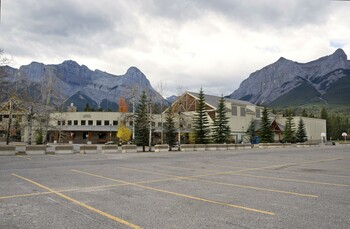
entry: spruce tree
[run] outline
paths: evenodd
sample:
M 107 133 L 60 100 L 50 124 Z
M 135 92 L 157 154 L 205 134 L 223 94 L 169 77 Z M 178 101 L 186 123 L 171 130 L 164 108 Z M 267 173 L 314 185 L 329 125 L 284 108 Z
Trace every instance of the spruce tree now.
M 307 141 L 307 137 L 305 127 L 305 125 L 302 118 L 300 118 L 298 125 L 296 134 L 296 138 L 297 142 L 303 142 Z
M 294 142 L 295 141 L 294 130 L 294 126 L 292 113 L 291 109 L 287 109 L 286 112 L 286 116 L 287 116 L 285 124 L 284 137 L 284 141 L 290 143 Z
M 203 91 L 201 87 L 199 94 L 199 100 L 197 106 L 196 113 L 194 114 L 193 121 L 194 126 L 195 142 L 197 144 L 205 144 L 209 143 L 209 138 L 208 138 L 210 131 L 209 127 L 209 123 L 207 115 L 205 111 L 205 99 Z
M 259 132 L 260 138 L 260 142 L 263 143 L 272 143 L 274 138 L 274 134 L 272 129 L 270 123 L 268 115 L 268 110 L 265 106 L 262 112 L 262 117 L 261 119 Z
M 213 126 L 213 142 L 216 143 L 225 143 L 229 141 L 230 133 L 230 128 L 228 124 L 229 122 L 227 115 L 226 117 L 226 112 L 225 101 L 223 96 L 222 95 L 219 101 L 218 106 L 218 107 L 216 111 L 216 115 Z
M 252 119 L 248 128 L 247 133 L 249 136 L 251 144 L 252 142 L 253 144 L 254 139 L 256 138 L 255 123 L 254 119 Z
M 176 132 L 174 118 L 174 114 L 170 106 L 168 110 L 167 109 L 164 126 L 165 141 L 169 146 L 170 151 L 172 150 L 172 146 L 176 143 Z
M 136 144 L 141 145 L 143 148 L 144 153 L 145 151 L 145 146 L 148 145 L 149 137 L 149 116 L 147 103 L 148 103 L 147 95 L 146 94 L 144 90 L 141 95 L 140 100 L 136 108 L 135 117 L 135 138 Z

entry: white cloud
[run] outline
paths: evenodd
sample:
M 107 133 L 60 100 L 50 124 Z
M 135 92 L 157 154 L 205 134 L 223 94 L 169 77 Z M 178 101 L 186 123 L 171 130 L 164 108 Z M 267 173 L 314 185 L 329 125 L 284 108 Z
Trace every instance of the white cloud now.
M 205 92 L 219 95 L 232 93 L 249 74 L 277 60 L 280 56 L 300 62 L 306 62 L 334 52 L 336 48 L 341 46 L 346 53 L 350 54 L 350 31 L 347 27 L 350 23 L 350 2 L 333 2 L 325 0 L 308 0 L 281 1 L 273 0 L 247 1 L 220 0 L 216 1 L 194 0 L 165 1 L 159 0 L 140 0 L 120 1 L 103 0 L 99 1 L 85 0 L 68 1 L 70 0 L 35 1 L 26 0 L 18 1 L 2 0 L 2 18 L 0 36 L 0 47 L 14 57 L 13 65 L 17 67 L 32 61 L 47 63 L 60 63 L 67 59 L 72 59 L 93 69 L 99 69 L 115 74 L 124 74 L 130 66 L 135 66 L 144 72 L 154 86 L 162 81 L 167 82 L 167 95 L 176 94 L 177 87 L 181 86 L 186 89 L 196 91 L 202 86 Z

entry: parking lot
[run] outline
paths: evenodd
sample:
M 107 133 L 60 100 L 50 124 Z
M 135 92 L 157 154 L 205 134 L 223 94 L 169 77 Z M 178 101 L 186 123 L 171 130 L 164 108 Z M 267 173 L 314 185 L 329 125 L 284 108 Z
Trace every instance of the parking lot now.
M 188 152 L 113 154 L 34 155 L 0 156 L 0 228 L 160 228 L 350 228 L 350 147 L 323 146 L 312 148 L 252 149 L 247 150 Z

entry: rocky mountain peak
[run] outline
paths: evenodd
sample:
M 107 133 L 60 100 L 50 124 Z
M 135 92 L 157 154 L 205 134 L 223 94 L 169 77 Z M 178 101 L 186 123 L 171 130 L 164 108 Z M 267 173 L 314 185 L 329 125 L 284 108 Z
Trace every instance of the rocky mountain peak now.
M 347 60 L 347 56 L 345 52 L 340 48 L 339 48 L 330 56 L 333 56 L 337 58 Z
M 276 62 L 269 65 L 253 73 L 245 80 L 241 83 L 240 87 L 229 96 L 230 98 L 246 100 L 255 103 L 261 103 L 268 104 L 297 87 L 305 83 L 309 85 L 313 90 L 321 95 L 325 94 L 330 87 L 341 78 L 345 75 L 342 73 L 346 70 L 350 70 L 350 61 L 347 60 L 347 56 L 342 49 L 337 49 L 332 55 L 325 56 L 313 61 L 305 63 L 300 63 L 289 60 L 283 57 L 279 58 Z

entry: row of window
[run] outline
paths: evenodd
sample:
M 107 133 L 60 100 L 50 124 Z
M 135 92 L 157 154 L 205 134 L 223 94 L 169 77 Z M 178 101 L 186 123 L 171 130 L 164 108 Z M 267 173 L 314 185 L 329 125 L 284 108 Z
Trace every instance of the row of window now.
M 237 116 L 238 114 L 238 107 L 233 105 L 232 105 L 231 109 L 231 113 L 233 116 Z M 244 117 L 245 115 L 246 117 L 246 108 L 244 107 L 240 107 L 240 116 Z M 260 109 L 256 109 L 256 118 L 260 118 L 261 112 L 261 110 Z
M 75 125 L 73 126 L 81 125 L 83 126 L 87 125 L 91 126 L 93 125 L 100 126 L 104 125 L 105 126 L 109 126 L 109 125 L 113 126 L 117 126 L 118 125 L 118 121 L 116 120 L 111 121 L 107 120 L 101 121 L 103 120 L 96 120 L 95 124 L 94 125 L 94 120 L 80 120 L 80 124 L 78 120 L 71 120 L 65 121 L 67 120 L 61 120 L 63 121 L 58 120 L 57 123 L 58 126 L 65 125 Z M 161 127 L 163 123 L 159 122 L 158 122 L 158 127 Z M 133 122 L 131 121 L 128 123 L 130 127 L 131 126 L 133 125 Z M 155 127 L 156 123 L 154 122 L 152 122 L 152 127 Z
M 0 113 L 0 122 L 4 121 L 2 120 L 5 119 L 9 119 L 10 116 L 8 114 L 2 115 Z M 20 119 L 23 117 L 21 115 L 17 115 L 13 114 L 12 117 L 13 119 L 17 118 Z
M 80 120 L 80 124 L 78 120 L 71 120 L 65 121 L 67 120 L 61 120 L 63 121 L 58 120 L 57 123 L 57 125 L 84 125 L 82 126 L 89 125 L 94 125 L 94 120 Z M 103 125 L 106 126 L 113 125 L 111 126 L 116 126 L 118 125 L 118 121 L 116 120 L 111 121 L 107 120 L 101 121 L 103 120 L 96 120 L 95 125 L 99 126 Z M 131 120 L 130 125 L 132 125 L 132 121 Z

